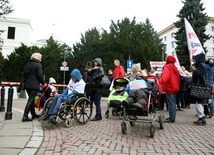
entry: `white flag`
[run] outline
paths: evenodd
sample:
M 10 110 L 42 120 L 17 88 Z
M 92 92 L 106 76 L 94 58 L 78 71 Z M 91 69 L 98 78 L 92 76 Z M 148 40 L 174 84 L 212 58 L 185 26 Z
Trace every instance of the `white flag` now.
M 181 76 L 186 77 L 187 76 L 183 71 L 180 65 L 176 52 L 174 50 L 174 58 L 176 59 L 175 63 L 174 63 L 179 72 Z
M 186 18 L 184 18 L 185 26 L 187 40 L 189 53 L 190 57 L 190 63 L 192 59 L 193 54 L 194 55 L 197 55 L 201 53 L 204 53 L 205 54 L 204 50 L 197 36 L 189 22 L 188 22 Z

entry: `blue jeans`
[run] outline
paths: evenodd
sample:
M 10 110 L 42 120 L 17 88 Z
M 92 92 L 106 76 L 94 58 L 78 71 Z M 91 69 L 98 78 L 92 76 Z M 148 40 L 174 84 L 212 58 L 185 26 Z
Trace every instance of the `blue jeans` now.
M 101 108 L 100 104 L 102 93 L 103 92 L 92 91 L 91 96 L 91 98 L 94 103 L 96 107 L 96 113 L 95 117 L 101 117 Z
M 175 121 L 176 117 L 176 94 L 166 94 L 166 99 L 168 104 L 169 118 L 171 121 Z
M 52 103 L 51 104 L 49 109 L 48 110 L 47 114 L 50 115 L 57 116 L 60 106 L 62 102 L 66 102 L 70 100 L 69 99 L 68 97 L 61 96 L 61 94 L 56 94 Z
M 212 100 L 210 104 L 209 103 L 210 113 L 211 114 L 213 115 L 214 113 L 214 95 L 213 94 L 211 100 Z

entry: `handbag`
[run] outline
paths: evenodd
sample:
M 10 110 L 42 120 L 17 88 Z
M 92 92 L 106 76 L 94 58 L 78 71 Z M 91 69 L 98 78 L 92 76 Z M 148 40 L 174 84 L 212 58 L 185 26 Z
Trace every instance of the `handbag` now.
M 24 85 L 25 80 L 21 80 L 20 85 L 20 89 L 23 90 L 25 89 L 25 83 Z
M 20 84 L 20 88 L 21 90 L 25 90 L 25 82 L 28 77 L 30 73 L 29 72 L 25 78 L 21 80 Z
M 205 83 L 206 84 L 199 84 L 199 82 L 195 84 L 192 84 L 191 89 L 190 95 L 196 98 L 201 98 L 210 99 L 212 95 L 212 86 Z
M 111 83 L 107 76 L 105 74 L 102 78 L 101 84 L 104 85 L 110 85 Z

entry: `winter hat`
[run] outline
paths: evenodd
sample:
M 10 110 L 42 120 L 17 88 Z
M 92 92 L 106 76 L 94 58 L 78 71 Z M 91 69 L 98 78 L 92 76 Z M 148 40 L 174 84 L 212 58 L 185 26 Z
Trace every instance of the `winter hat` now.
M 169 55 L 168 57 L 167 55 L 166 62 L 167 63 L 175 63 L 176 60 L 173 56 Z
M 96 58 L 92 61 L 96 61 L 99 65 L 102 65 L 102 59 L 100 58 Z
M 196 61 L 196 62 L 195 66 L 197 67 L 200 63 L 205 63 L 205 54 L 201 53 L 200 54 L 194 55 L 193 55 L 192 59 Z
M 49 80 L 49 84 L 55 84 L 56 82 L 56 80 L 52 77 L 50 77 Z
M 78 81 L 80 81 L 82 78 L 82 76 L 79 70 L 78 69 L 74 69 L 70 74 L 71 77 L 73 77 Z

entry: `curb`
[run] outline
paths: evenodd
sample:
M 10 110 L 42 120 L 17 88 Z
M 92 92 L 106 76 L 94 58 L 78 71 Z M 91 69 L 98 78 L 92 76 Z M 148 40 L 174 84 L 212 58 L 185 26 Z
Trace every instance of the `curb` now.
M 32 154 L 30 155 L 36 154 L 36 153 L 41 145 L 43 141 L 44 133 L 42 128 L 41 123 L 40 124 L 37 120 L 33 120 L 32 123 L 33 127 L 32 131 L 33 130 L 30 138 L 28 142 L 27 140 L 25 147 L 22 150 L 18 155 L 27 155 Z M 16 108 L 13 108 L 13 110 L 14 110 L 21 114 L 22 116 L 23 114 L 24 113 L 20 110 Z

